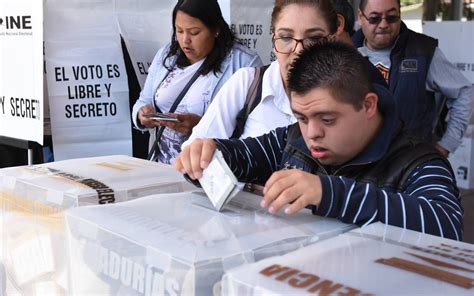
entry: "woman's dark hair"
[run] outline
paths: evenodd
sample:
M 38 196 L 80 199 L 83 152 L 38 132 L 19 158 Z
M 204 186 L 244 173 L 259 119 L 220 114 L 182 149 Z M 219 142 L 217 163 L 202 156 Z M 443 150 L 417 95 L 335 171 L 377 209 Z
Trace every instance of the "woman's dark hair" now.
M 333 0 L 333 3 L 336 13 L 340 14 L 344 19 L 345 20 L 344 31 L 348 33 L 351 37 L 352 36 L 354 32 L 354 28 L 355 20 L 354 10 L 352 6 L 348 1 L 349 0 Z
M 207 57 L 202 67 L 201 74 L 205 75 L 212 71 L 216 74 L 221 71 L 221 64 L 232 48 L 234 43 L 235 37 L 223 17 L 217 0 L 179 0 L 173 10 L 172 19 L 173 34 L 172 35 L 170 48 L 168 53 L 163 61 L 163 66 L 171 71 L 174 65 L 170 65 L 167 60 L 176 55 L 177 56 L 176 65 L 181 68 L 191 65 L 189 61 L 180 47 L 176 37 L 176 29 L 175 24 L 177 12 L 180 11 L 200 20 L 205 26 L 213 32 L 219 33 L 215 40 L 215 45 Z
M 276 23 L 280 15 L 282 10 L 287 6 L 293 4 L 304 4 L 312 6 L 318 9 L 321 16 L 329 28 L 330 34 L 334 34 L 337 30 L 338 26 L 338 20 L 337 15 L 332 4 L 331 0 L 275 0 L 274 6 L 271 19 L 271 26 L 273 31 Z

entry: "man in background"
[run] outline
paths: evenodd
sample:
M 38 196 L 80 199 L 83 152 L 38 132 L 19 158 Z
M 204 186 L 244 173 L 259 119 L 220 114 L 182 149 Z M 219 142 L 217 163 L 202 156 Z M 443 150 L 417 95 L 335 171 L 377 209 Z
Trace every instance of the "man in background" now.
M 471 115 L 471 84 L 453 64 L 449 62 L 439 48 L 437 40 L 422 34 L 409 30 L 400 18 L 400 0 L 361 0 L 358 12 L 358 18 L 362 28 L 353 35 L 354 45 L 360 49 L 380 71 L 386 80 L 392 93 L 397 101 L 400 115 L 405 124 L 404 128 L 410 135 L 428 142 L 436 142 L 435 147 L 445 156 L 455 151 L 460 144 Z M 446 105 L 449 111 L 449 117 L 445 131 L 439 140 L 433 136 L 434 123 L 445 118 L 439 118 L 439 109 L 445 105 L 437 106 L 434 93 L 439 93 L 446 97 Z

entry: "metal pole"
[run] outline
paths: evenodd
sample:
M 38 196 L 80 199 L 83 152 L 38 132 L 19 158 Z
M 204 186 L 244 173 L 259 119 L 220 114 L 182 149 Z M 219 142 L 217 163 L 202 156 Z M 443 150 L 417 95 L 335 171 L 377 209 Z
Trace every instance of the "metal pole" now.
M 453 0 L 452 3 L 452 10 L 451 12 L 452 16 L 452 20 L 461 20 L 463 12 L 463 0 Z
M 30 148 L 28 150 L 28 165 L 33 165 L 33 150 L 34 149 Z

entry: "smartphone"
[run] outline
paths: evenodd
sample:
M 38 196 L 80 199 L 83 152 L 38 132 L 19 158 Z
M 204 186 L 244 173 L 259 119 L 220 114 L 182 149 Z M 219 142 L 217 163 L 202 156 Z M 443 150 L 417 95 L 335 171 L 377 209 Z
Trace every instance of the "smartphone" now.
M 157 112 L 159 113 L 155 113 L 147 114 L 145 116 L 151 119 L 159 121 L 164 121 L 179 122 L 179 119 L 170 115 Z

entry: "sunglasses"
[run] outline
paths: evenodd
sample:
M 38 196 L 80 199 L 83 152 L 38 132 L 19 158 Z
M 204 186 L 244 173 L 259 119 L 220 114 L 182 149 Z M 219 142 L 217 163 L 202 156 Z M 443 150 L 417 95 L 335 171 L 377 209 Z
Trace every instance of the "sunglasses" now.
M 369 24 L 373 25 L 377 25 L 381 23 L 384 18 L 388 24 L 389 22 L 389 24 L 398 22 L 400 19 L 400 15 L 388 15 L 384 17 L 380 16 L 374 16 L 368 17 L 363 13 L 365 12 L 361 11 L 362 16 L 367 20 Z

